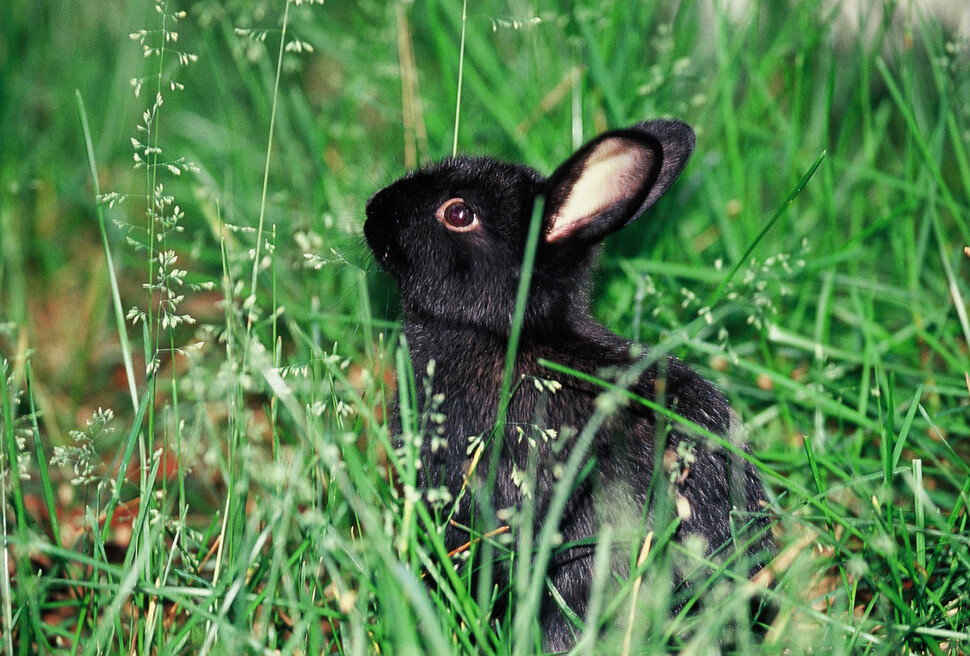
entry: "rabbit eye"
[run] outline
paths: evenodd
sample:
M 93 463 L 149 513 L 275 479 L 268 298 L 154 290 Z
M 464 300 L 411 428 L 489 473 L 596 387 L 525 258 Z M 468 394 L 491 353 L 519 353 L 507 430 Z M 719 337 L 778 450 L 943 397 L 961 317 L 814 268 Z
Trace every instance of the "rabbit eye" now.
M 440 206 L 436 212 L 436 217 L 448 228 L 454 231 L 462 232 L 475 228 L 478 224 L 478 218 L 475 212 L 460 198 L 453 198 L 448 200 Z

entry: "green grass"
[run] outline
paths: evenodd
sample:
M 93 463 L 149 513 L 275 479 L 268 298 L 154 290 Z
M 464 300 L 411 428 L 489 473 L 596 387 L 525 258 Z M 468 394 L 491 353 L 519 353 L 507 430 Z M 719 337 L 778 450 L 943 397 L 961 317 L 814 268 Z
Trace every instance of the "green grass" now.
M 396 394 L 414 432 L 433 432 L 434 411 L 410 403 L 427 373 L 408 371 L 393 288 L 372 265 L 361 232 L 365 199 L 409 167 L 462 150 L 526 162 L 547 173 L 585 138 L 647 117 L 676 116 L 696 126 L 698 147 L 683 176 L 650 216 L 607 243 L 597 285 L 597 315 L 613 330 L 677 354 L 717 382 L 741 413 L 757 463 L 768 483 L 781 554 L 772 565 L 768 595 L 779 613 L 761 638 L 749 630 L 745 563 L 708 563 L 658 526 L 648 550 L 630 544 L 631 577 L 611 588 L 606 534 L 599 536 L 598 577 L 580 653 L 703 653 L 962 654 L 970 644 L 970 545 L 966 505 L 970 491 L 970 331 L 966 311 L 970 290 L 970 47 L 927 16 L 905 9 L 894 22 L 866 13 L 867 35 L 856 34 L 820 2 L 754 2 L 753 17 L 732 18 L 696 0 L 654 3 L 516 0 L 469 3 L 463 38 L 461 1 L 174 4 L 9 1 L 0 10 L 0 331 L 5 566 L 0 582 L 1 653 L 521 654 L 539 651 L 533 616 L 544 573 L 529 562 L 549 550 L 555 535 L 500 534 L 474 546 L 511 557 L 517 603 L 507 616 L 489 619 L 490 596 L 451 563 L 436 529 L 449 508 L 443 500 L 416 493 L 413 444 L 396 449 L 383 421 Z M 668 577 L 678 561 L 698 564 L 693 612 L 671 616 Z

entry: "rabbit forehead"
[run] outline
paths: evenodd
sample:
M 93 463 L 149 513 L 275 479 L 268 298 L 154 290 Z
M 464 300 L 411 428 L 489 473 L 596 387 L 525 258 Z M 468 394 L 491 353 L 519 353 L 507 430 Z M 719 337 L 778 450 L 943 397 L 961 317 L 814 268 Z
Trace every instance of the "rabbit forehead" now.
M 486 210 L 491 205 L 520 204 L 536 195 L 537 185 L 541 178 L 536 171 L 528 167 L 501 161 L 488 157 L 477 157 L 461 156 L 442 161 L 430 167 L 413 172 L 406 179 L 420 180 L 426 194 L 430 192 L 436 202 L 446 196 L 458 196 L 476 200 L 480 206 L 475 209 Z M 422 193 L 422 188 L 416 188 L 415 192 Z
M 462 157 L 446 159 L 431 166 L 412 171 L 374 194 L 367 204 L 368 214 L 384 214 L 392 212 L 410 214 L 412 219 L 417 219 L 450 198 L 459 197 L 469 201 L 474 209 L 493 221 L 529 209 L 538 192 L 541 176 L 534 169 L 485 157 Z
M 394 205 L 404 208 L 412 222 L 425 223 L 441 204 L 452 198 L 463 198 L 481 219 L 485 232 L 514 248 L 520 241 L 524 244 L 524 230 L 534 202 L 543 179 L 535 169 L 486 157 L 458 156 L 409 173 L 386 189 Z M 462 236 L 463 241 L 475 241 L 474 231 Z

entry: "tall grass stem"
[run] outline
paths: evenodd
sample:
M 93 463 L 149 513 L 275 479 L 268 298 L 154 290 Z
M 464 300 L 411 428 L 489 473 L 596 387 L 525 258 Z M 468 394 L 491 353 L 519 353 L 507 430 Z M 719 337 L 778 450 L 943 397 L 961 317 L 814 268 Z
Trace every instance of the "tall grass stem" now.
M 95 205 L 101 238 L 106 260 L 111 290 L 115 319 L 133 411 L 137 411 L 138 399 L 132 356 L 125 321 L 125 315 L 121 302 L 116 270 L 107 235 L 103 206 L 100 197 L 100 186 L 90 129 L 84 102 L 80 90 L 75 89 L 75 95 L 85 146 L 90 174 L 96 201 Z
M 460 112 L 462 101 L 463 74 L 464 70 L 465 50 L 467 18 L 467 0 L 463 0 L 462 6 L 461 27 L 461 32 L 459 50 L 458 72 L 454 129 L 452 156 L 456 156 L 458 149 L 459 126 L 460 120 Z

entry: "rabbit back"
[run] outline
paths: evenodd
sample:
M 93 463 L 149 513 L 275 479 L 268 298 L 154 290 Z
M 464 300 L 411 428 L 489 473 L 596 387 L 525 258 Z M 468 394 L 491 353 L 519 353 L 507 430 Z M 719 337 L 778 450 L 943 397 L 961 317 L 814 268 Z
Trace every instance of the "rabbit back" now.
M 407 336 L 416 370 L 425 371 L 429 360 L 435 358 L 432 393 L 442 395 L 439 410 L 443 416 L 447 446 L 433 451 L 427 441 L 422 446 L 421 486 L 446 488 L 456 497 L 464 487 L 466 492 L 446 529 L 446 547 L 454 550 L 507 520 L 514 522 L 514 511 L 532 503 L 535 533 L 546 521 L 559 473 L 570 453 L 578 433 L 596 411 L 601 386 L 556 374 L 541 365 L 547 359 L 592 376 L 603 376 L 603 371 L 626 371 L 639 360 L 631 355 L 633 344 L 594 324 L 563 340 L 522 343 L 513 379 L 520 381 L 509 404 L 499 460 L 488 463 L 488 447 L 478 471 L 468 475 L 472 459 L 468 438 L 488 435 L 495 426 L 505 344 L 496 338 L 488 347 L 478 334 L 448 335 L 447 342 L 454 350 L 440 348 L 441 333 L 424 334 L 425 328 L 408 327 Z M 663 436 L 657 436 L 658 421 L 654 411 L 634 401 L 618 409 L 595 434 L 587 458 L 593 463 L 588 476 L 574 486 L 557 525 L 563 542 L 574 547 L 556 552 L 547 574 L 561 597 L 580 618 L 584 615 L 591 587 L 596 535 L 609 523 L 617 535 L 642 538 L 648 529 L 662 533 L 648 501 L 666 494 L 669 511 L 665 520 L 679 522 L 674 539 L 681 542 L 694 535 L 707 545 L 707 554 L 736 542 L 753 554 L 769 554 L 771 545 L 764 491 L 757 469 L 702 437 L 669 425 Z M 722 438 L 731 439 L 733 413 L 719 390 L 675 357 L 663 356 L 643 372 L 630 391 L 650 401 L 660 401 L 683 418 Z M 547 648 L 568 648 L 575 638 L 572 627 L 551 597 L 544 599 L 540 617 Z M 494 467 L 494 487 L 484 505 L 492 514 L 491 519 L 480 516 L 489 464 Z M 500 566 L 494 574 L 499 589 L 508 589 L 508 570 Z M 531 383 L 533 380 L 555 380 L 561 387 L 554 393 Z M 614 558 L 614 570 L 622 575 L 625 568 L 623 557 Z M 513 519 L 494 519 L 503 509 L 512 509 Z M 543 430 L 555 429 L 557 437 L 543 440 Z M 619 544 L 627 554 L 638 545 Z M 523 488 L 522 473 L 532 474 Z

